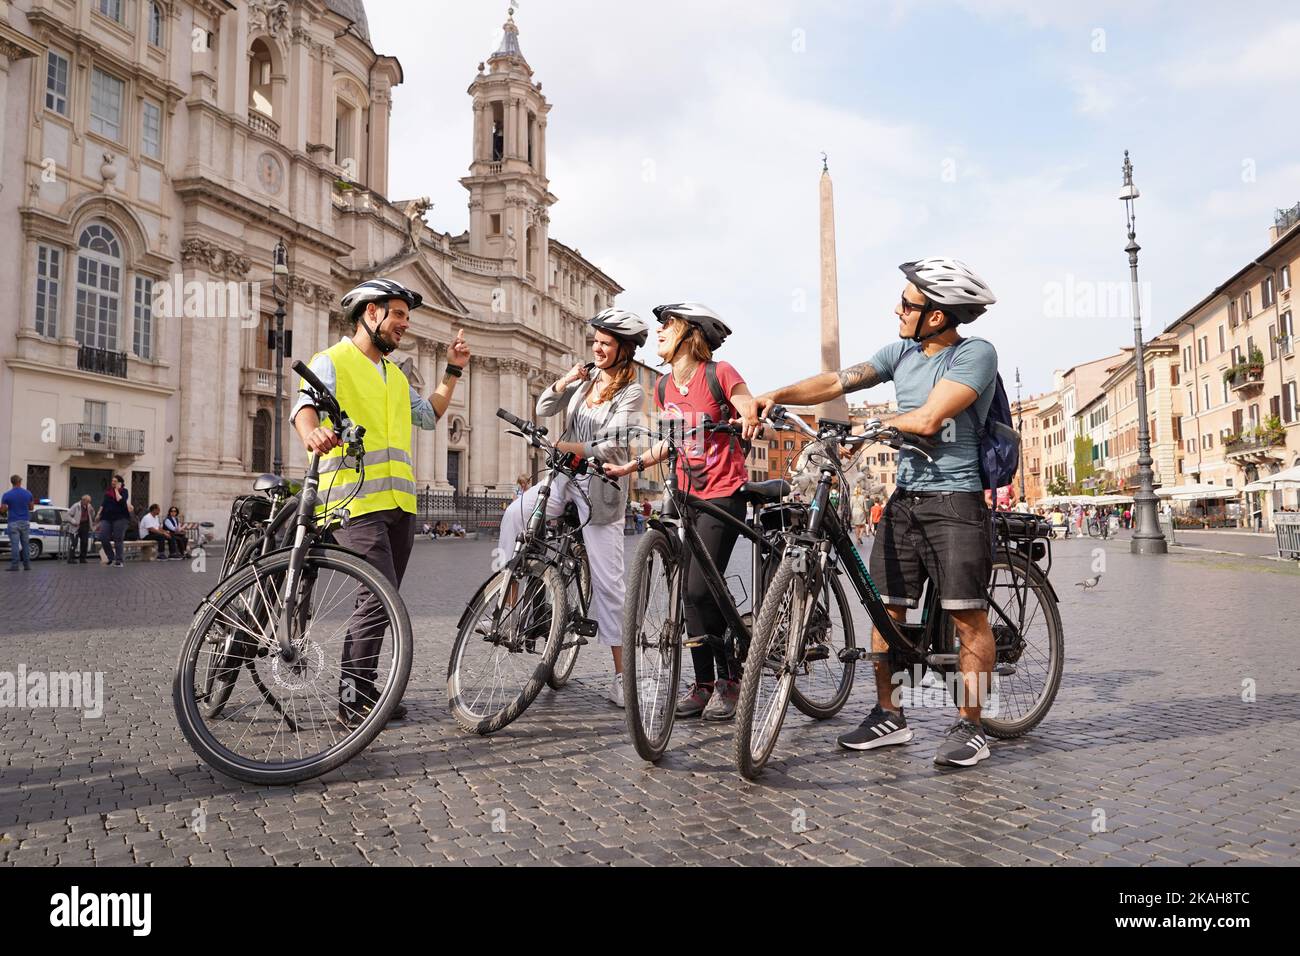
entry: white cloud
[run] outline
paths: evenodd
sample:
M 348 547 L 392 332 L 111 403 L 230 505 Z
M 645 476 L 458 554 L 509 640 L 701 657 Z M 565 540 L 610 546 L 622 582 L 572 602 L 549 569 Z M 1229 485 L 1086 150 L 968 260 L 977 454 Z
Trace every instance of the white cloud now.
M 1165 71 L 1166 78 L 1175 86 L 1190 89 L 1258 87 L 1300 79 L 1300 57 L 1296 54 L 1300 45 L 1300 21 L 1291 21 L 1275 24 L 1269 22 L 1264 30 L 1252 30 L 1251 37 L 1242 47 L 1225 38 L 1219 48 L 1208 54 L 1203 50 L 1172 63 Z M 1251 28 L 1260 25 L 1252 20 Z

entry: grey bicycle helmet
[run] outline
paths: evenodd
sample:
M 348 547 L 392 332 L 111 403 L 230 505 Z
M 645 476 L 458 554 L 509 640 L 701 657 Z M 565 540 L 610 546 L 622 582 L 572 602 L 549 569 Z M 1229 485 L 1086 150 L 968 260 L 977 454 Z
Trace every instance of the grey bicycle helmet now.
M 644 345 L 648 337 L 649 325 L 635 313 L 615 308 L 607 308 L 589 320 L 588 325 L 620 338 L 632 341 L 638 346 Z
M 732 331 L 713 310 L 703 304 L 692 302 L 659 305 L 653 309 L 653 313 L 661 324 L 674 317 L 679 318 L 700 330 L 710 348 L 714 350 L 718 349 Z
M 340 308 L 354 322 L 359 320 L 366 305 L 370 303 L 385 303 L 395 298 L 402 299 L 411 311 L 420 307 L 422 303 L 422 295 L 391 279 L 377 278 L 364 281 L 344 295 L 340 301 Z M 377 334 L 388 316 L 385 307 L 385 315 L 373 329 L 367 326 L 372 342 L 381 353 L 386 355 L 392 352 L 396 346 L 386 342 Z
M 961 306 L 968 307 L 968 317 L 963 321 L 971 321 L 997 300 L 987 283 L 962 260 L 948 257 L 929 257 L 916 261 L 903 263 L 899 267 L 906 277 L 936 305 Z M 978 311 L 973 311 L 973 307 L 978 307 Z

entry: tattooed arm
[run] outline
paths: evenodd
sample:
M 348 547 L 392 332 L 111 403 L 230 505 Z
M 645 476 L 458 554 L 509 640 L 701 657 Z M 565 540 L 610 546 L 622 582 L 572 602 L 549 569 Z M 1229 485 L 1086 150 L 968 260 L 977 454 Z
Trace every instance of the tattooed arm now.
M 777 389 L 759 396 L 756 400 L 760 417 L 765 416 L 775 404 L 814 405 L 878 384 L 881 380 L 878 372 L 868 361 L 837 372 L 824 372 L 810 377 L 792 385 Z

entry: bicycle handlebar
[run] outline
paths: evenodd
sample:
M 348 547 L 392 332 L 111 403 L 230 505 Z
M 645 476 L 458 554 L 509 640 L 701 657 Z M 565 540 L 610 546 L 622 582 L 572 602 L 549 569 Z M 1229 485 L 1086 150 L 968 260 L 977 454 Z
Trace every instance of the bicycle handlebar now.
M 898 429 L 873 420 L 867 423 L 867 427 L 863 434 L 858 436 L 843 434 L 838 437 L 838 443 L 850 446 L 871 442 L 880 442 L 895 448 L 917 452 L 928 460 L 933 461 L 932 454 L 938 447 L 930 438 Z M 824 427 L 821 431 L 814 428 L 797 415 L 791 415 L 783 406 L 775 405 L 769 412 L 767 421 L 779 428 L 793 426 L 815 440 L 828 440 L 836 437 L 835 431 Z
M 297 359 L 292 368 L 314 392 L 314 399 L 323 406 L 326 413 L 334 424 L 334 430 L 343 442 L 349 446 L 348 453 L 354 456 L 363 453 L 362 440 L 366 431 L 365 427 L 352 422 L 339 404 L 336 396 L 321 381 L 303 361 Z

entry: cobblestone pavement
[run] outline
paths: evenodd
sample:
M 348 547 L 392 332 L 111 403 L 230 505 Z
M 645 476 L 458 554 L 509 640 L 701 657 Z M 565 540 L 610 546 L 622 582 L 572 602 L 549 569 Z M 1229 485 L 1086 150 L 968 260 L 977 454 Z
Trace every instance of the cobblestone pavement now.
M 1276 562 L 1182 553 L 1158 559 L 1132 557 L 1125 540 L 1105 544 L 1106 574 L 1096 591 L 1073 586 L 1090 572 L 1095 541 L 1057 542 L 1053 579 L 1060 590 L 1068 661 L 1060 696 L 1046 721 L 1027 738 L 993 743 L 993 757 L 967 772 L 940 772 L 930 762 L 953 711 L 912 709 L 917 738 L 908 746 L 860 755 L 837 750 L 834 739 L 867 710 L 865 670 L 844 713 L 822 724 L 792 713 L 763 781 L 749 784 L 733 769 L 729 727 L 679 723 L 669 755 L 655 768 L 640 762 L 626 741 L 621 713 L 602 699 L 610 662 L 602 648 L 585 648 L 574 682 L 557 694 L 547 690 L 521 719 L 495 738 L 467 738 L 446 711 L 445 670 L 455 619 L 489 562 L 489 543 L 420 541 L 404 589 L 417 628 L 416 662 L 408 695 L 412 718 L 387 730 L 366 753 L 326 778 L 290 788 L 256 788 L 221 778 L 196 759 L 177 731 L 169 696 L 175 656 L 197 597 L 212 584 L 216 561 L 201 575 L 182 562 L 111 569 L 39 562 L 33 572 L 0 573 L 0 671 L 103 671 L 106 705 L 99 720 L 72 710 L 0 708 L 0 862 L 15 864 L 595 864 L 714 863 L 771 864 L 1185 864 L 1300 863 L 1300 571 Z M 1242 702 L 1246 681 L 1255 682 L 1257 700 Z

